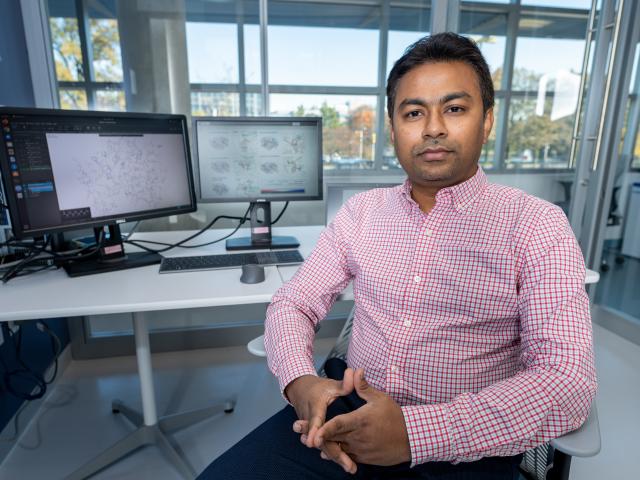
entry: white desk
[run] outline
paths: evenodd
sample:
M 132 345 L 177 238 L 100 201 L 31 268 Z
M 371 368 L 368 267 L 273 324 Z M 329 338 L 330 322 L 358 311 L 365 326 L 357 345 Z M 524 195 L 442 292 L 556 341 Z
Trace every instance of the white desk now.
M 196 473 L 165 437 L 170 432 L 198 422 L 215 414 L 232 409 L 234 404 L 216 405 L 200 410 L 158 418 L 156 411 L 148 329 L 144 312 L 163 310 L 207 307 L 236 304 L 267 303 L 282 283 L 277 267 L 266 267 L 264 283 L 249 285 L 239 283 L 240 269 L 158 275 L 158 265 L 69 279 L 63 270 L 48 271 L 14 279 L 0 287 L 0 321 L 9 321 L 117 313 L 133 313 L 134 332 L 142 401 L 142 415 L 118 401 L 113 401 L 112 410 L 123 414 L 137 427 L 135 431 L 72 473 L 67 479 L 83 479 L 116 462 L 129 453 L 143 446 L 156 445 L 185 478 L 194 478 Z M 224 253 L 224 244 L 216 244 L 199 249 L 176 249 L 169 251 L 167 255 Z M 190 232 L 164 232 L 149 234 L 140 234 L 136 237 L 170 242 L 186 238 Z M 200 243 L 218 238 L 225 232 L 210 231 L 196 239 Z

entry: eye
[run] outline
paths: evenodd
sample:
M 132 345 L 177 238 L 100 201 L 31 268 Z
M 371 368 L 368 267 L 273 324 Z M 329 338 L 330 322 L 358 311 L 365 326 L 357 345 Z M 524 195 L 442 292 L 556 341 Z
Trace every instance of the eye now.
M 422 113 L 418 110 L 414 110 L 407 112 L 405 115 L 405 117 L 410 118 L 416 118 L 420 116 L 421 114 Z
M 448 111 L 452 113 L 461 113 L 465 111 L 465 110 L 463 107 L 454 105 L 447 108 L 447 112 Z

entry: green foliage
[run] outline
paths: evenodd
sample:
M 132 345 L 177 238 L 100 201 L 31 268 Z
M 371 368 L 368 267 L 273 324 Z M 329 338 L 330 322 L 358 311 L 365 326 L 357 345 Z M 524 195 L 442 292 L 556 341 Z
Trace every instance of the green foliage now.
M 84 80 L 84 74 L 82 68 L 82 57 L 77 20 L 74 18 L 51 18 L 50 23 L 51 35 L 57 81 L 80 81 Z

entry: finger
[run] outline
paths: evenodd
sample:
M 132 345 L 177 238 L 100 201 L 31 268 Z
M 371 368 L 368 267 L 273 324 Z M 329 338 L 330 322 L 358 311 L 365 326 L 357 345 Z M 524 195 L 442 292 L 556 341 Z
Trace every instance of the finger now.
M 304 434 L 300 436 L 300 442 L 307 446 L 307 439 L 308 441 L 307 435 L 304 435 Z
M 309 422 L 305 420 L 298 420 L 294 422 L 293 427 L 293 431 L 297 433 L 307 434 L 309 429 Z
M 308 423 L 308 428 L 307 435 L 308 439 L 307 443 L 306 443 L 308 447 L 313 447 L 315 443 L 315 437 L 318 431 L 324 424 L 325 417 L 326 413 L 326 405 L 323 409 L 321 405 L 313 414 Z
M 376 397 L 379 392 L 373 387 L 369 385 L 365 378 L 364 373 L 364 369 L 360 368 L 354 373 L 354 383 L 355 389 L 359 397 L 363 399 L 368 402 L 372 400 Z
M 313 440 L 316 447 L 319 449 L 324 442 L 334 440 L 337 436 L 341 436 L 352 431 L 356 428 L 356 412 L 353 412 L 336 416 L 322 426 L 318 431 Z
M 344 373 L 343 379 L 340 384 L 338 394 L 340 396 L 344 396 L 350 394 L 354 389 L 354 370 L 351 368 L 347 368 Z
M 324 443 L 322 450 L 321 457 L 323 453 L 329 459 L 337 463 L 348 473 L 354 474 L 357 470 L 357 466 L 355 462 L 341 449 L 339 444 L 335 442 L 329 441 Z

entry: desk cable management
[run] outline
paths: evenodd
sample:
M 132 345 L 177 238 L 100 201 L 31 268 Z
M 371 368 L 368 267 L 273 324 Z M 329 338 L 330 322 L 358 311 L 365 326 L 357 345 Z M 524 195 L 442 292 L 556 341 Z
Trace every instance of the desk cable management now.
M 1 278 L 3 284 L 14 278 L 32 274 L 51 268 L 58 268 L 68 261 L 85 259 L 95 255 L 102 247 L 105 240 L 104 232 L 102 230 L 96 244 L 91 245 L 77 249 L 63 252 L 54 252 L 49 248 L 52 240 L 51 236 L 32 242 L 21 242 L 13 238 L 0 244 L 0 247 L 17 247 L 23 249 L 22 253 L 16 256 L 8 263 L 4 263 L 8 255 L 0 257 L 0 268 L 7 268 Z M 137 247 L 151 253 L 162 253 L 175 248 L 199 248 L 220 242 L 234 235 L 248 219 L 251 207 L 249 207 L 242 217 L 222 215 L 216 217 L 197 232 L 176 243 L 170 243 L 147 240 L 123 240 L 123 242 Z M 194 245 L 183 245 L 209 230 L 215 223 L 222 219 L 239 220 L 238 224 L 231 233 L 212 241 Z M 287 209 L 289 202 L 286 202 L 282 210 L 271 225 L 279 221 Z M 142 244 L 160 245 L 164 248 L 155 249 Z M 3 203 L 0 208 L 8 208 Z M 136 229 L 140 222 L 138 222 L 132 230 Z
M 15 397 L 24 401 L 13 418 L 14 433 L 9 438 L 0 438 L 0 442 L 12 442 L 16 440 L 19 433 L 19 419 L 20 415 L 31 401 L 43 398 L 49 385 L 55 380 L 58 372 L 58 362 L 62 349 L 62 344 L 60 339 L 44 320 L 40 320 L 35 324 L 38 330 L 48 335 L 50 339 L 54 362 L 53 372 L 50 379 L 46 379 L 43 374 L 39 373 L 26 364 L 22 357 L 22 333 L 23 325 L 17 322 L 15 330 L 11 328 L 5 322 L 1 327 L 8 344 L 12 345 L 17 368 L 11 368 L 4 356 L 4 352 L 0 354 L 0 365 L 4 371 L 1 378 L 2 389 Z M 32 388 L 24 388 L 24 384 L 30 385 Z M 17 384 L 21 384 L 22 388 Z

